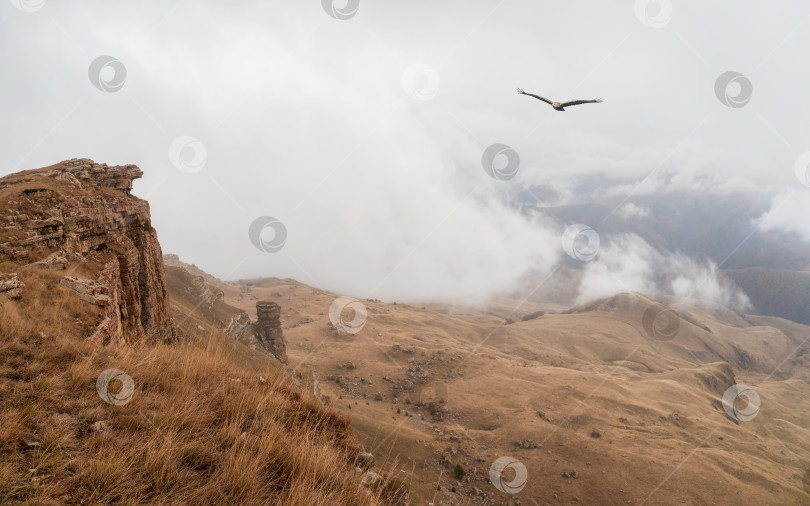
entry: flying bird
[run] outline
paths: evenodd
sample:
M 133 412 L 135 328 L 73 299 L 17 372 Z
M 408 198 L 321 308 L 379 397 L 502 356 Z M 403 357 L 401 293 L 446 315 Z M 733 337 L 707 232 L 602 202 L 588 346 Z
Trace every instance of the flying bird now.
M 517 92 L 520 94 L 527 95 L 535 98 L 547 103 L 552 106 L 555 110 L 560 111 L 564 111 L 565 107 L 582 104 L 589 103 L 600 103 L 604 101 L 600 98 L 598 98 L 591 100 L 575 100 L 561 103 L 559 102 L 554 102 L 544 97 L 526 92 L 520 88 L 517 88 Z

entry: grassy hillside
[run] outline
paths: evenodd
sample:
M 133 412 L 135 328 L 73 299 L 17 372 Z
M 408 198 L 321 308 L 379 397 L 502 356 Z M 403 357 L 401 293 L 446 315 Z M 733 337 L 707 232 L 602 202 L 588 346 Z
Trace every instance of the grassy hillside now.
M 506 300 L 481 308 L 432 308 L 362 299 L 369 317 L 358 334 L 337 333 L 329 324 L 328 310 L 337 295 L 290 280 L 268 279 L 221 284 L 227 302 L 248 312 L 258 300 L 272 300 L 281 305 L 291 367 L 320 379 L 320 388 L 349 418 L 363 446 L 382 459 L 399 460 L 397 476 L 410 476 L 412 504 L 514 504 L 578 503 L 595 504 L 710 504 L 719 498 L 738 504 L 805 504 L 810 496 L 810 437 L 808 387 L 807 327 L 771 317 L 744 317 L 717 305 L 667 301 L 682 321 L 672 340 L 653 338 L 644 328 L 644 316 L 652 302 L 637 294 L 623 294 L 563 315 L 553 310 L 524 322 L 519 320 L 543 307 Z M 762 398 L 762 410 L 752 422 L 738 422 L 728 417 L 720 401 L 727 387 L 738 382 L 753 386 Z M 529 471 L 525 487 L 517 496 L 499 492 L 490 481 L 490 464 L 504 456 L 519 460 Z M 454 476 L 458 465 L 465 473 L 460 479 Z
M 361 476 L 353 470 L 360 447 L 346 417 L 303 392 L 282 373 L 273 358 L 255 353 L 199 322 L 199 335 L 186 337 L 179 342 L 127 347 L 103 346 L 86 342 L 78 320 L 93 322 L 95 306 L 76 299 L 57 283 L 62 274 L 43 270 L 35 276 L 26 274 L 27 287 L 20 301 L 3 301 L 0 311 L 0 504 L 12 504 L 382 504 L 383 486 L 369 492 L 360 484 Z M 96 386 L 102 371 L 117 368 L 132 378 L 134 389 L 128 402 L 116 405 L 103 400 Z M 127 395 L 125 378 L 109 382 L 110 399 Z

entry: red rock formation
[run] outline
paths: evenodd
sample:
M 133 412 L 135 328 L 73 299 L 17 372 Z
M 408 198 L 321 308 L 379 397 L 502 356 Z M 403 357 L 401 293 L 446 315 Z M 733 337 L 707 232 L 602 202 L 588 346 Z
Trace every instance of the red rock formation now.
M 142 176 L 142 171 L 134 165 L 109 166 L 86 159 L 73 159 L 50 167 L 17 173 L 0 179 L 0 256 L 13 261 L 37 260 L 47 256 L 44 265 L 66 268 L 61 262 L 51 260 L 64 254 L 69 261 L 83 261 L 91 259 L 102 264 L 94 279 L 78 279 L 66 276 L 64 284 L 85 301 L 104 308 L 104 319 L 92 337 L 100 342 L 121 341 L 131 343 L 146 340 L 162 340 L 173 335 L 161 249 L 155 231 L 151 225 L 148 202 L 130 195 L 133 180 Z

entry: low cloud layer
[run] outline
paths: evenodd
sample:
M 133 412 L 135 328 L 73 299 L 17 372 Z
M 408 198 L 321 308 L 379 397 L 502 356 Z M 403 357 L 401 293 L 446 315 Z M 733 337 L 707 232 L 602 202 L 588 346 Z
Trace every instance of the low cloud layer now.
M 618 292 L 636 291 L 653 298 L 665 294 L 717 302 L 738 311 L 752 310 L 751 302 L 743 292 L 719 275 L 717 266 L 711 261 L 701 262 L 680 253 L 661 253 L 635 234 L 624 234 L 611 238 L 609 244 L 601 248 L 597 259 L 587 265 L 579 290 L 578 303 L 613 295 Z

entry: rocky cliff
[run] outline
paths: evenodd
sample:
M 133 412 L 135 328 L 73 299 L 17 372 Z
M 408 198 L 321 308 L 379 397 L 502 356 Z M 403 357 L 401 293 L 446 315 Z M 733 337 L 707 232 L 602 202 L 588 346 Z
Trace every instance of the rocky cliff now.
M 0 179 L 0 258 L 3 273 L 25 286 L 26 274 L 35 280 L 42 277 L 31 268 L 64 271 L 59 285 L 75 298 L 76 304 L 91 304 L 101 316 L 89 337 L 104 344 L 114 341 L 131 343 L 171 338 L 173 333 L 160 245 L 151 223 L 148 202 L 131 195 L 133 180 L 142 177 L 142 171 L 134 165 L 109 166 L 86 159 L 73 159 L 48 167 L 13 174 Z M 23 286 L 16 289 L 18 296 L 25 298 Z

